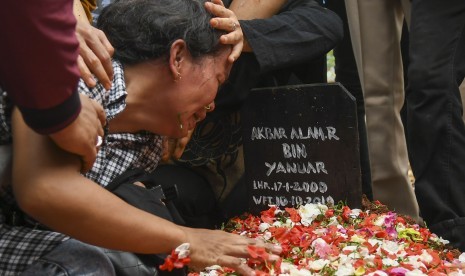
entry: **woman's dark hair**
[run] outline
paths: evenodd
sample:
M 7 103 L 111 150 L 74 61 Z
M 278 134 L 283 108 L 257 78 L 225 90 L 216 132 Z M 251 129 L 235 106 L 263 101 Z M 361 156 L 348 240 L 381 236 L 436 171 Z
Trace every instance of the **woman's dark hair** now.
M 97 27 L 105 33 L 115 50 L 114 57 L 124 64 L 134 64 L 164 56 L 168 57 L 172 43 L 178 39 L 184 40 L 190 53 L 194 57 L 198 57 L 215 52 L 218 48 L 219 38 L 222 33 L 212 28 L 209 22 L 212 16 L 204 7 L 205 0 L 122 0 L 106 6 L 98 18 Z

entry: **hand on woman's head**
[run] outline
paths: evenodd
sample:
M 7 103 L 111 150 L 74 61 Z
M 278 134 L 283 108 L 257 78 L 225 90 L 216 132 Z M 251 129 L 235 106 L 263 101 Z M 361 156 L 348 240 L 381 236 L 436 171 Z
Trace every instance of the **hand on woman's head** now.
M 221 0 L 211 0 L 211 2 L 206 2 L 205 6 L 207 10 L 217 17 L 211 19 L 211 24 L 214 28 L 228 32 L 228 33 L 220 37 L 220 42 L 224 44 L 232 45 L 233 49 L 231 53 L 228 58 L 229 62 L 234 62 L 240 55 L 242 51 L 244 41 L 243 38 L 243 34 L 238 20 L 234 12 L 226 8 Z
M 111 58 L 113 54 L 114 50 L 104 33 L 91 25 L 88 21 L 77 20 L 76 34 L 80 47 L 80 53 L 77 61 L 81 76 L 81 77 L 89 87 L 93 87 L 97 84 L 93 76 L 94 74 L 101 84 L 108 90 L 110 89 L 113 77 L 113 70 Z

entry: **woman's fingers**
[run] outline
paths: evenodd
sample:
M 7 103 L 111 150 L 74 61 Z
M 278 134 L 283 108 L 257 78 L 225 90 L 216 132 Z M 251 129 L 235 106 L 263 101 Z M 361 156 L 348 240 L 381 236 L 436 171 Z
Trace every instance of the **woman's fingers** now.
M 277 261 L 280 257 L 277 255 L 282 251 L 279 245 L 268 243 L 262 240 L 257 240 L 218 230 L 192 229 L 187 228 L 187 232 L 191 246 L 191 263 L 190 267 L 196 270 L 202 270 L 206 267 L 214 265 L 218 265 L 232 268 L 242 275 L 254 275 L 254 270 L 246 265 L 245 259 L 250 257 L 250 246 L 265 248 L 268 253 L 268 261 Z
M 87 86 L 92 87 L 96 86 L 96 82 L 94 78 L 86 64 L 81 56 L 79 54 L 77 61 L 78 67 L 80 71 L 81 77 L 83 79 Z
M 220 256 L 217 261 L 218 265 L 225 267 L 228 267 L 234 269 L 238 274 L 251 276 L 255 275 L 255 273 L 253 269 L 247 265 L 245 261 L 243 261 L 239 258 L 230 256 Z
M 180 159 L 185 149 L 191 138 L 193 131 L 194 130 L 189 130 L 186 137 L 181 138 L 176 140 L 176 145 L 172 158 L 174 158 L 176 160 Z
M 166 137 L 163 137 L 162 144 L 162 155 L 161 159 L 163 162 L 167 162 L 170 161 L 173 155 L 173 153 L 176 147 L 176 143 L 175 139 L 170 138 Z
M 268 251 L 266 252 L 272 253 L 269 255 L 279 255 L 282 251 L 282 247 L 278 244 L 267 243 L 263 241 L 259 240 L 256 240 L 255 246 L 258 247 L 262 247 L 266 249 Z
M 223 2 L 216 0 L 212 0 L 212 2 L 206 2 L 205 5 L 206 9 L 217 17 L 211 19 L 210 24 L 215 28 L 227 32 L 227 34 L 220 36 L 220 43 L 228 45 L 232 45 L 232 51 L 228 59 L 230 62 L 234 62 L 240 55 L 242 51 L 244 42 L 242 30 L 240 26 L 239 22 L 234 12 L 224 7 Z
M 207 2 L 206 1 L 205 6 L 209 12 L 218 17 L 224 17 L 222 18 L 229 17 L 234 14 L 232 11 L 224 7 L 224 3 L 223 5 L 222 1 L 210 1 L 212 2 Z
M 111 56 L 112 58 L 114 51 L 114 49 L 108 40 L 105 34 L 101 30 L 95 29 L 98 38 L 100 43 L 97 43 L 95 51 L 97 56 L 101 62 L 103 66 L 107 76 L 109 77 L 110 81 L 113 79 L 113 69 Z
M 232 18 L 225 18 L 215 17 L 217 18 L 212 18 L 210 22 L 213 27 L 230 33 L 234 33 L 236 31 L 241 28 L 239 23 L 238 20 L 236 20 Z
M 84 22 L 78 21 L 76 28 L 76 35 L 79 42 L 81 63 L 84 62 L 85 66 L 79 63 L 79 67 L 83 76 L 85 75 L 84 79 L 87 85 L 92 86 L 96 86 L 89 75 L 91 72 L 108 91 L 111 86 L 111 81 L 113 77 L 113 71 L 111 57 L 113 54 L 114 50 L 110 43 L 103 32 L 90 25 L 88 22 Z

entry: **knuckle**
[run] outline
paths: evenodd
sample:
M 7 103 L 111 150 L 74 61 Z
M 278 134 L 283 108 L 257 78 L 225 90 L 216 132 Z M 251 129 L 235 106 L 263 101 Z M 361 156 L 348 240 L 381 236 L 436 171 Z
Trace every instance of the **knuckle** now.
M 79 68 L 81 75 L 82 78 L 85 79 L 89 78 L 91 75 L 89 69 L 88 70 L 87 66 L 83 65 L 79 65 Z
M 91 66 L 96 67 L 100 64 L 100 60 L 96 57 L 90 57 L 88 61 Z
M 258 241 L 254 239 L 248 239 L 247 242 L 248 245 L 257 245 L 258 243 Z
M 105 35 L 103 31 L 99 29 L 96 29 L 96 32 L 98 36 L 105 36 Z
M 92 29 L 88 26 L 84 26 L 86 27 L 81 28 L 81 35 L 85 36 L 86 38 L 90 37 L 92 33 Z
M 231 264 L 237 267 L 242 265 L 242 261 L 238 258 L 234 258 L 231 260 Z
M 111 61 L 111 57 L 109 53 L 105 52 L 102 54 L 102 60 L 106 63 L 112 62 Z

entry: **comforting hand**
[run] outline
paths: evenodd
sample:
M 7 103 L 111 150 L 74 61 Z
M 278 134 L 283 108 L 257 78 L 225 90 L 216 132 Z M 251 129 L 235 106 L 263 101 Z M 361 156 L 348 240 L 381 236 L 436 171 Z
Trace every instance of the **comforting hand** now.
M 224 44 L 229 44 L 233 46 L 232 52 L 228 58 L 229 62 L 234 62 L 240 55 L 242 51 L 243 45 L 243 34 L 238 20 L 234 12 L 226 8 L 221 0 L 212 0 L 212 2 L 206 2 L 205 5 L 206 9 L 217 17 L 211 19 L 211 24 L 214 28 L 228 32 L 228 34 L 222 35 L 220 38 L 220 42 Z
M 90 170 L 96 158 L 97 153 L 97 149 L 96 145 L 98 136 L 102 137 L 104 133 L 103 127 L 106 121 L 106 117 L 103 109 L 100 104 L 84 95 L 80 95 L 81 105 L 81 112 L 74 122 L 60 131 L 50 135 L 51 139 L 61 148 L 69 152 L 79 155 L 82 160 L 82 173 Z
M 89 87 L 93 87 L 97 84 L 93 76 L 94 74 L 107 91 L 110 89 L 113 76 L 113 70 L 111 58 L 114 52 L 114 49 L 103 32 L 100 30 L 92 26 L 89 22 L 81 20 L 77 20 L 76 33 L 80 47 L 80 54 L 78 58 L 78 64 L 81 74 L 82 79 L 84 80 Z
M 250 257 L 247 250 L 247 245 L 253 245 L 266 248 L 270 253 L 270 261 L 278 260 L 279 256 L 277 256 L 282 250 L 279 246 L 252 239 L 218 230 L 195 229 L 189 228 L 184 228 L 190 245 L 190 254 L 191 262 L 188 266 L 196 271 L 201 270 L 208 266 L 217 265 L 228 267 L 233 269 L 241 275 L 255 275 L 254 271 L 246 263 L 242 262 L 241 258 L 246 258 Z

